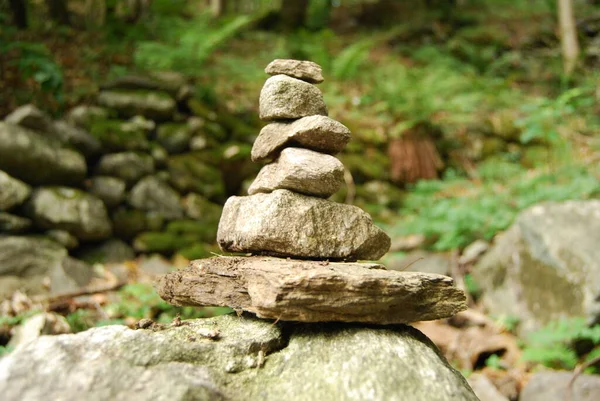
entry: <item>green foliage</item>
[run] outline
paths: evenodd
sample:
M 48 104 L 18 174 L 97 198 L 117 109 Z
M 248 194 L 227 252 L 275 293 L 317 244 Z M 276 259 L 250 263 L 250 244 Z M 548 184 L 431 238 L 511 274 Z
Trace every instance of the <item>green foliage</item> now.
M 581 166 L 565 166 L 550 172 L 530 172 L 516 164 L 491 160 L 482 164 L 478 169 L 480 181 L 474 181 L 464 178 L 447 176 L 445 180 L 421 181 L 415 185 L 405 199 L 400 214 L 405 217 L 391 231 L 402 235 L 420 233 L 436 240 L 432 247 L 437 250 L 446 250 L 463 247 L 477 239 L 489 240 L 498 232 L 507 228 L 512 222 L 518 212 L 536 203 L 547 201 L 562 201 L 572 199 L 585 199 L 600 193 L 600 185 L 599 180 Z
M 570 318 L 566 319 L 562 319 L 551 322 L 543 328 L 530 334 L 525 341 L 525 344 L 522 356 L 524 360 L 539 363 L 552 368 L 556 368 L 572 370 L 579 363 L 586 360 L 590 360 L 600 354 L 600 325 L 589 326 L 585 318 Z M 578 354 L 575 348 L 575 343 L 579 341 L 587 341 L 591 343 L 593 347 L 591 352 L 586 353 L 585 357 L 581 358 Z
M 138 43 L 134 56 L 137 67 L 148 70 L 176 70 L 194 76 L 201 72 L 200 68 L 205 61 L 216 49 L 235 36 L 252 22 L 252 17 L 243 15 L 235 18 L 219 27 L 212 26 L 207 18 L 198 18 L 187 21 L 178 19 L 170 21 L 165 31 L 165 36 L 162 41 L 142 41 Z
M 10 65 L 16 66 L 21 75 L 24 80 L 31 79 L 38 83 L 42 91 L 51 94 L 60 104 L 63 100 L 63 87 L 64 79 L 61 67 L 56 63 L 51 54 L 44 44 L 24 41 L 15 41 L 7 43 L 0 42 L 0 54 L 17 51 L 19 55 L 15 60 L 9 62 Z

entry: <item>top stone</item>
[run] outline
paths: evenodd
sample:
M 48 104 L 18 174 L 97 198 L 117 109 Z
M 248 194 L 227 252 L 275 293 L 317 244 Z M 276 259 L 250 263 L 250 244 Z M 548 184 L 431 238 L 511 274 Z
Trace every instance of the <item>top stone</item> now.
M 275 75 L 282 74 L 308 82 L 316 84 L 323 82 L 322 69 L 318 64 L 310 61 L 304 61 L 289 59 L 276 59 L 269 64 L 265 69 L 265 72 L 270 75 Z

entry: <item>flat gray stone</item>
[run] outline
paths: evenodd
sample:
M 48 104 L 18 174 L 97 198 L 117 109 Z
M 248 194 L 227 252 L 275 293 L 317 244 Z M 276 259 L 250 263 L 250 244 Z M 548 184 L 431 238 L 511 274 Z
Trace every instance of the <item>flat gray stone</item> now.
M 182 325 L 161 330 L 133 330 L 123 326 L 110 326 L 95 328 L 76 334 L 44 336 L 15 350 L 0 360 L 0 392 L 4 401 L 38 400 L 91 401 L 160 400 L 181 401 L 255 400 L 272 401 L 344 400 L 351 401 L 378 400 L 401 401 L 473 401 L 478 400 L 464 378 L 450 366 L 431 341 L 416 329 L 403 325 L 384 327 L 364 327 L 346 324 L 286 324 L 228 315 L 215 318 L 184 321 Z
M 85 158 L 79 153 L 71 149 L 65 148 L 60 141 L 36 132 L 11 124 L 0 122 L 0 169 L 14 177 L 33 185 L 66 185 L 79 184 L 85 178 L 87 171 Z
M 311 61 L 287 59 L 276 59 L 268 64 L 264 71 L 270 75 L 275 75 L 282 74 L 305 81 L 316 84 L 323 82 L 322 69 L 319 65 Z
M 132 117 L 138 115 L 157 121 L 165 121 L 172 118 L 176 109 L 176 103 L 174 99 L 165 92 L 132 90 L 130 91 L 106 90 L 99 93 L 97 100 L 99 105 L 113 109 L 121 116 L 126 117 Z
M 507 231 L 496 237 L 494 244 L 473 269 L 473 277 L 482 289 L 482 302 L 490 314 L 497 316 L 506 315 L 520 318 L 518 329 L 521 335 L 540 329 L 550 322 L 561 318 L 584 316 L 591 322 L 600 320 L 600 247 L 600 200 L 551 202 L 535 205 L 521 212 L 513 224 Z
M 350 139 L 350 130 L 345 126 L 339 122 L 328 117 L 320 115 L 314 115 L 301 118 L 290 123 L 282 122 L 274 122 L 267 125 L 262 129 L 253 146 L 251 156 L 253 161 L 273 160 L 277 157 L 282 148 L 290 146 L 306 148 L 323 153 L 332 154 L 336 154 L 342 151 Z
M 12 177 L 3 171 L 0 170 L 0 211 L 7 211 L 14 207 L 22 204 L 29 196 L 31 192 L 30 186 L 23 182 L 17 179 Z
M 259 101 L 259 110 L 260 118 L 264 120 L 293 119 L 314 115 L 328 115 L 327 108 L 324 102 L 321 91 L 315 86 L 303 81 L 283 75 L 276 75 L 268 79 L 265 83 L 261 91 Z
M 70 233 L 80 240 L 87 241 L 101 240 L 110 237 L 112 233 L 112 227 L 104 203 L 96 197 L 78 189 L 66 187 L 38 187 L 33 193 L 26 206 L 27 213 L 38 227 L 44 229 L 55 229 L 64 230 Z
M 178 270 L 160 278 L 156 285 L 158 293 L 168 302 L 177 305 L 210 306 L 225 306 L 254 313 L 261 318 L 308 322 L 326 322 L 335 321 L 380 324 L 391 324 L 447 318 L 467 308 L 465 293 L 455 287 L 450 277 L 420 272 L 401 272 L 386 270 L 384 266 L 372 263 L 336 263 L 263 257 L 220 257 L 193 261 L 187 269 Z
M 250 195 L 258 193 L 269 193 L 276 189 L 287 189 L 294 192 L 326 198 L 338 191 L 344 183 L 344 165 L 334 156 L 324 154 L 301 148 L 285 148 L 276 161 L 263 167 L 254 181 L 248 189 Z
M 153 176 L 148 176 L 139 181 L 132 189 L 128 199 L 130 205 L 137 209 L 149 212 L 154 212 L 166 218 L 171 219 L 179 218 L 183 217 L 183 208 L 179 194 L 166 183 Z
M 154 162 L 151 156 L 137 152 L 123 152 L 119 153 L 115 153 L 102 156 L 96 167 L 96 172 L 100 175 L 113 176 L 121 179 L 130 185 L 138 181 L 143 177 L 154 173 L 155 169 Z
M 248 252 L 276 256 L 323 259 L 369 260 L 377 260 L 387 252 L 390 246 L 390 239 L 387 234 L 373 224 L 371 217 L 365 212 L 357 207 L 299 194 L 286 190 L 276 190 L 268 194 L 257 194 L 245 197 L 230 197 L 224 207 L 218 229 L 217 240 L 222 250 L 228 252 Z
M 582 374 L 573 382 L 572 389 L 572 394 L 568 394 L 569 383 L 573 376 L 572 372 L 551 371 L 534 373 L 531 378 L 523 389 L 519 397 L 519 401 L 562 401 L 566 400 L 581 401 L 597 401 L 600 393 L 600 378 L 598 375 Z

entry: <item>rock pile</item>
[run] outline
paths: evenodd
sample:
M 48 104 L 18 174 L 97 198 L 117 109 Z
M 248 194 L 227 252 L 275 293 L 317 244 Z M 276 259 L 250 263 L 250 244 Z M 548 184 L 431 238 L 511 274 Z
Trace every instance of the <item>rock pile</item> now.
M 327 110 L 321 91 L 313 84 L 322 82 L 321 68 L 311 61 L 275 60 L 265 70 L 270 75 L 261 92 L 259 102 L 260 118 L 270 123 L 262 129 L 251 151 L 252 161 L 267 161 L 248 190 L 249 196 L 233 196 L 224 205 L 216 240 L 223 251 L 259 255 L 252 257 L 220 257 L 196 261 L 186 270 L 171 273 L 160 280 L 157 287 L 162 297 L 175 304 L 198 305 L 221 305 L 255 313 L 260 317 L 299 321 L 347 321 L 385 324 L 437 319 L 450 316 L 466 308 L 464 293 L 454 287 L 451 278 L 433 274 L 387 271 L 384 266 L 374 263 L 357 263 L 356 260 L 377 260 L 389 250 L 390 238 L 374 224 L 370 216 L 358 207 L 334 202 L 326 199 L 339 190 L 344 182 L 344 165 L 333 155 L 342 151 L 350 138 L 349 128 L 327 116 Z

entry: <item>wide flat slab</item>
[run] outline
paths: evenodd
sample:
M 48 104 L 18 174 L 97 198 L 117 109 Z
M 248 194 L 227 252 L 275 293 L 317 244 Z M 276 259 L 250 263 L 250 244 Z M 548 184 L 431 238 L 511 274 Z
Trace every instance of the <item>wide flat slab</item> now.
M 377 263 L 336 263 L 265 257 L 231 257 L 222 256 L 194 261 L 185 269 L 170 273 L 158 279 L 155 286 L 160 296 L 168 302 L 175 305 L 210 306 L 226 306 L 255 313 L 258 317 L 291 321 L 316 322 L 336 321 L 381 324 L 393 324 L 446 318 L 466 309 L 466 298 L 463 292 L 454 286 L 454 282 L 450 277 L 429 273 L 392 271 Z

